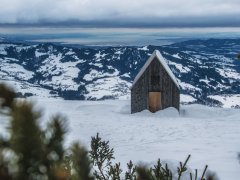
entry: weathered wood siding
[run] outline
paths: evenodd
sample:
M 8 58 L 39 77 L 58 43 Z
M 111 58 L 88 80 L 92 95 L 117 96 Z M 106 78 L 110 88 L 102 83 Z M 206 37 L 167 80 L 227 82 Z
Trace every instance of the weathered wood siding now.
M 148 93 L 151 92 L 161 92 L 162 96 L 161 99 L 162 109 L 164 109 L 168 107 L 174 107 L 179 110 L 179 104 L 180 98 L 179 93 L 180 93 L 178 88 L 166 71 L 158 60 L 158 59 L 155 58 L 150 64 L 148 67 L 139 79 L 134 85 L 131 90 L 131 113 L 139 112 L 143 110 L 148 109 Z

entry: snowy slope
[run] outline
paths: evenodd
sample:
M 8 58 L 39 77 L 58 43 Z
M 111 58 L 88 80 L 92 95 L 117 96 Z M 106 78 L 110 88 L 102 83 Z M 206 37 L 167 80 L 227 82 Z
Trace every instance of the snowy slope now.
M 228 108 L 240 108 L 240 94 L 233 95 L 225 94 L 223 95 L 215 95 L 209 96 L 209 97 L 218 101 L 222 103 L 223 105 L 223 107 Z
M 240 130 L 239 110 L 235 109 L 214 108 L 198 105 L 185 105 L 181 107 L 180 115 L 175 109 L 171 108 L 153 114 L 147 111 L 130 115 L 130 101 L 122 100 L 90 101 L 71 101 L 48 98 L 35 99 L 31 97 L 31 101 L 37 102 L 38 107 L 45 110 L 44 120 L 49 119 L 53 114 L 61 112 L 64 116 L 68 117 L 69 129 L 66 140 L 66 146 L 76 141 L 83 143 L 86 147 L 90 147 L 90 140 L 98 131 L 101 137 L 110 141 L 110 144 L 115 150 L 116 161 L 120 161 L 123 168 L 126 168 L 125 164 L 131 159 L 135 163 L 142 161 L 153 165 L 159 157 L 162 161 L 166 161 L 176 166 L 180 160 L 184 160 L 188 154 L 192 155 L 189 166 L 192 168 L 203 170 L 205 164 L 209 164 L 209 169 L 217 173 L 221 180 L 238 179 L 240 176 L 240 165 L 237 159 L 237 153 L 240 152 L 240 137 L 239 128 Z M 2 122 L 0 128 L 7 125 L 7 123 Z
M 0 80 L 15 82 L 19 84 L 23 84 L 27 83 L 33 86 L 38 86 L 48 91 L 50 96 L 59 96 L 68 99 L 89 99 L 93 100 L 106 99 L 129 99 L 130 87 L 134 78 L 155 49 L 159 50 L 164 57 L 173 72 L 177 78 L 180 84 L 182 94 L 193 98 L 183 99 L 184 103 L 189 102 L 197 101 L 198 103 L 224 106 L 225 101 L 221 101 L 221 98 L 212 98 L 226 95 L 234 97 L 240 95 L 240 61 L 236 60 L 236 55 L 239 51 L 240 47 L 240 39 L 211 39 L 207 40 L 194 40 L 177 43 L 171 45 L 159 46 L 129 47 L 108 47 L 88 48 L 90 47 L 80 48 L 63 46 L 47 43 L 43 44 L 31 45 L 20 43 L 14 43 L 7 41 L 0 42 Z M 237 107 L 238 103 L 237 101 L 230 106 Z M 22 93 L 20 88 L 19 93 L 25 94 L 26 88 Z M 29 93 L 35 94 L 33 91 Z

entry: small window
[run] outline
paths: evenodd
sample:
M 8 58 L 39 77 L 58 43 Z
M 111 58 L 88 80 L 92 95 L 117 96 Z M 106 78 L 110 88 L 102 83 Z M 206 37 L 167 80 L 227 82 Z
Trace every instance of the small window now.
M 158 84 L 160 80 L 160 76 L 151 76 L 151 84 Z

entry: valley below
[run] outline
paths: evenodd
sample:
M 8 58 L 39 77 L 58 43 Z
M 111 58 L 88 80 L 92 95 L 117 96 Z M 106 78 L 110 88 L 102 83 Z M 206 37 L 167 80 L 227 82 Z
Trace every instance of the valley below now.
M 238 108 L 240 103 L 240 61 L 236 58 L 240 48 L 240 39 L 221 39 L 191 40 L 160 46 L 153 45 L 143 46 L 120 46 L 100 47 L 96 48 L 92 47 L 84 47 L 80 48 L 63 45 L 48 43 L 44 43 L 32 45 L 25 43 L 15 43 L 2 38 L 0 44 L 0 81 L 8 84 L 16 89 L 19 97 L 37 96 L 50 97 L 60 97 L 69 100 L 93 100 L 116 99 L 129 99 L 131 85 L 135 77 L 148 58 L 155 49 L 159 50 L 167 62 L 180 84 L 182 97 L 187 97 L 182 103 L 196 103 L 213 106 Z

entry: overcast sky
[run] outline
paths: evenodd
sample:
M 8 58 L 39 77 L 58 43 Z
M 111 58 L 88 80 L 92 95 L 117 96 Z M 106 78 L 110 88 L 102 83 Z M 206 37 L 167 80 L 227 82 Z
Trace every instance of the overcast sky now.
M 146 26 L 240 26 L 240 0 L 0 0 L 0 23 L 61 23 L 75 23 L 100 26 L 102 25 L 123 26 L 139 25 Z

